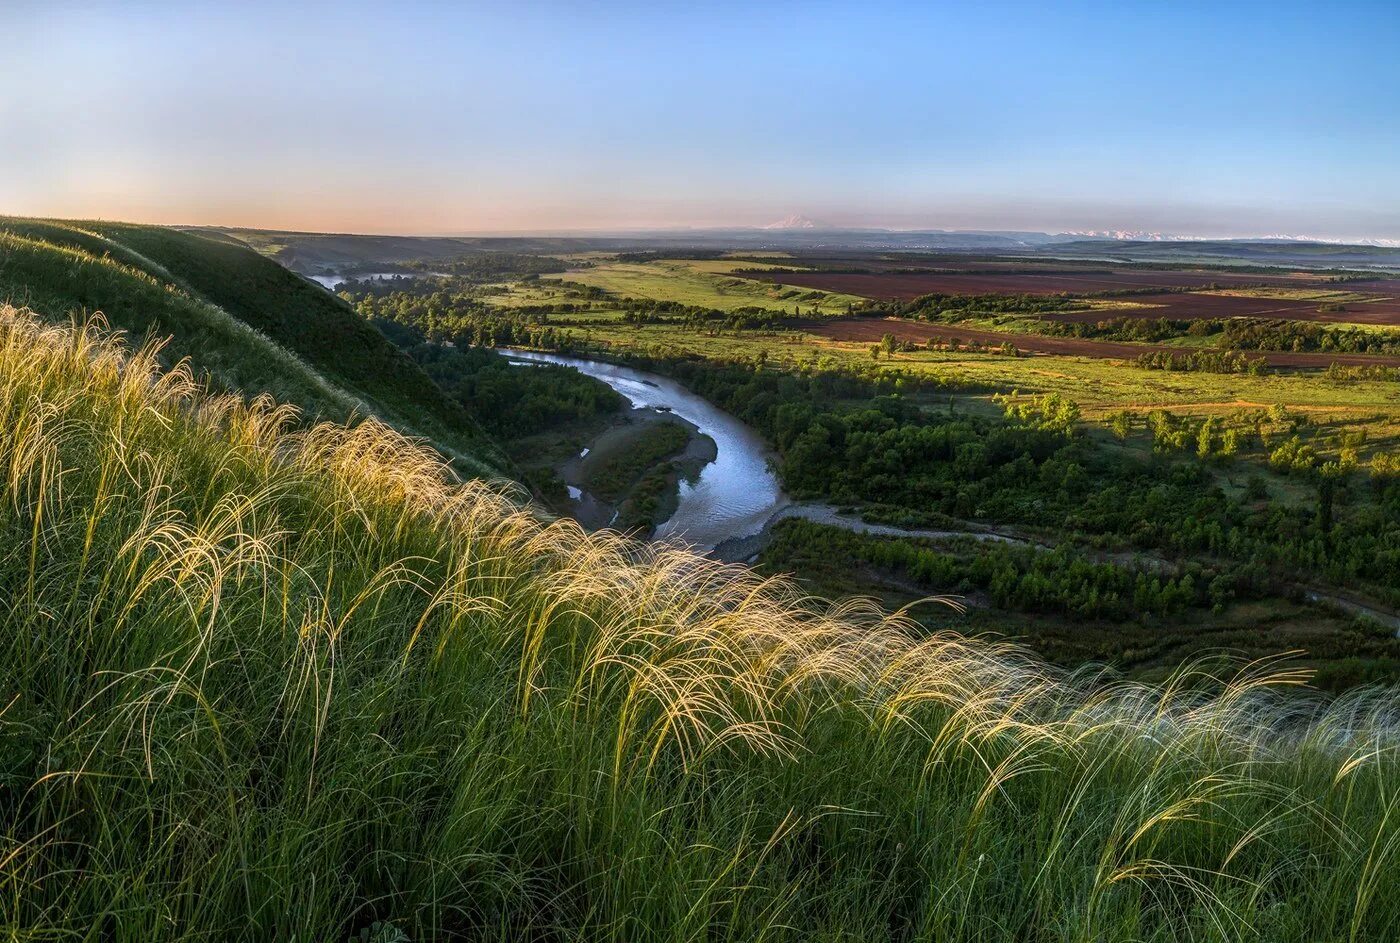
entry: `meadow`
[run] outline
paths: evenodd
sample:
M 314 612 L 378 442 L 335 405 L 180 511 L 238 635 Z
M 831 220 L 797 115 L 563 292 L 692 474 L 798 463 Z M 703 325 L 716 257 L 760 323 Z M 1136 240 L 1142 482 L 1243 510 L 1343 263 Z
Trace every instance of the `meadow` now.
M 1127 684 L 1101 672 L 1058 672 L 1018 649 L 948 632 L 921 635 L 907 619 L 855 603 L 823 608 L 791 587 L 666 546 L 642 546 L 541 517 L 487 484 L 457 481 L 439 457 L 376 421 L 308 426 L 269 399 L 209 394 L 183 369 L 163 370 L 152 347 L 133 352 L 92 323 L 56 329 L 9 307 L 0 312 L 0 666 L 0 928 L 9 940 L 518 939 L 563 940 L 1382 940 L 1400 930 L 1400 901 L 1388 891 L 1400 866 L 1400 770 L 1394 690 L 1363 690 L 1331 703 L 1298 692 L 1286 664 L 1262 664 L 1218 676 L 1186 665 L 1165 685 Z
M 640 298 L 729 311 L 750 306 L 778 312 L 823 315 L 847 313 L 851 307 L 863 305 L 866 299 L 854 295 L 762 282 L 730 275 L 735 268 L 754 264 L 725 260 L 662 260 L 650 262 L 612 262 L 566 273 L 560 279 L 604 290 L 619 298 Z

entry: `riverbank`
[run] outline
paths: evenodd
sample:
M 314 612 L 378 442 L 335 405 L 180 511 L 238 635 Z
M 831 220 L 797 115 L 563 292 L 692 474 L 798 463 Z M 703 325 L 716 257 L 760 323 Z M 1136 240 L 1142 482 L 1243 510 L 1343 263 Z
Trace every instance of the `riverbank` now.
M 865 535 L 892 538 L 940 540 L 962 540 L 1032 547 L 1042 550 L 1053 550 L 1055 545 L 1028 536 L 982 528 L 970 523 L 967 530 L 908 528 L 867 522 L 854 513 L 844 512 L 832 506 L 813 502 L 789 504 L 777 510 L 758 533 L 723 541 L 708 554 L 721 562 L 754 563 L 772 541 L 775 528 L 785 520 L 800 519 Z M 1309 604 L 1352 617 L 1360 617 L 1387 628 L 1400 638 L 1400 614 L 1373 601 L 1315 587 L 1294 584 L 1291 591 Z M 1096 562 L 1124 566 L 1131 565 L 1162 574 L 1175 575 L 1180 568 L 1177 562 L 1153 554 L 1098 552 L 1085 548 L 1084 553 Z
M 947 539 L 961 538 L 985 541 L 1032 545 L 1047 548 L 1049 546 L 1025 538 L 988 530 L 954 530 L 907 528 L 867 522 L 857 514 L 844 512 L 830 505 L 813 502 L 789 503 L 777 509 L 757 533 L 727 540 L 716 546 L 709 555 L 724 562 L 751 562 L 771 541 L 773 529 L 784 520 L 797 518 L 875 536 L 902 538 Z
M 556 364 L 572 367 L 585 375 L 602 381 L 629 400 L 633 408 L 660 411 L 677 421 L 688 423 L 714 444 L 713 453 L 689 456 L 700 464 L 695 473 L 678 476 L 674 510 L 656 530 L 655 537 L 682 542 L 704 553 L 726 540 L 758 533 L 775 511 L 789 503 L 771 467 L 775 457 L 767 442 L 753 429 L 670 378 L 611 363 L 533 351 L 504 350 L 504 355 L 519 361 Z
M 580 452 L 554 465 L 554 470 L 568 490 L 571 515 L 591 531 L 611 526 L 629 530 L 642 525 L 645 517 L 647 533 L 672 516 L 678 505 L 681 482 L 694 480 L 717 455 L 717 445 L 694 424 L 672 414 L 645 407 L 635 407 L 619 413 Z M 680 430 L 679 437 L 667 437 L 668 430 Z

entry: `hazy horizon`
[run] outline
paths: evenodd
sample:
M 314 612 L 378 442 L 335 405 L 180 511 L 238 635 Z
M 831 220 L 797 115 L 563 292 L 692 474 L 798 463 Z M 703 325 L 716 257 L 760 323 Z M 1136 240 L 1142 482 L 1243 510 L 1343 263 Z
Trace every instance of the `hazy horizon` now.
M 1400 13 L 1389 3 L 1353 1 L 1318 11 L 1308 4 L 1177 4 L 1152 10 L 1100 3 L 965 6 L 897 3 L 682 7 L 621 4 L 583 10 L 568 4 L 529 3 L 512 6 L 408 4 L 391 11 L 355 4 L 190 9 L 180 4 L 18 3 L 0 13 L 14 52 L 1 66 L 0 128 L 12 144 L 0 157 L 0 212 L 306 231 L 452 235 L 754 227 L 798 213 L 835 228 L 1066 232 L 1130 230 L 1215 238 L 1291 235 L 1333 240 L 1400 240 L 1400 122 L 1395 121 L 1400 72 L 1389 63 L 1400 32 Z

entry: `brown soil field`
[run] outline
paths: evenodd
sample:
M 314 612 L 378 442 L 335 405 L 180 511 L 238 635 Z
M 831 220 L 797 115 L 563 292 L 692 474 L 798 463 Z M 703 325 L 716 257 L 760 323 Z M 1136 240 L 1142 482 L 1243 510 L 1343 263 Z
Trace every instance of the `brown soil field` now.
M 1024 352 L 1071 356 L 1131 360 L 1144 353 L 1163 352 L 1186 355 L 1190 350 L 1172 346 L 1099 341 L 1024 334 L 1014 334 L 949 325 L 891 319 L 840 318 L 805 322 L 802 328 L 812 334 L 838 341 L 875 343 L 888 333 L 899 339 L 921 344 L 933 337 L 964 343 L 976 341 L 984 345 L 998 346 L 1008 341 Z M 1400 356 L 1372 356 L 1360 354 L 1245 352 L 1249 357 L 1262 356 L 1271 367 L 1324 368 L 1333 363 L 1350 366 L 1400 366 Z
M 1280 287 L 1317 287 L 1317 280 L 1304 275 L 1270 276 L 1213 272 L 1167 271 L 1063 271 L 1004 273 L 915 273 L 894 271 L 862 274 L 847 274 L 832 272 L 733 273 L 748 278 L 797 287 L 819 289 L 881 300 L 910 300 L 930 293 L 953 294 L 1019 294 L 1036 295 L 1079 294 L 1136 290 L 1157 287 L 1165 289 L 1176 288 L 1238 287 L 1248 285 L 1266 285 Z

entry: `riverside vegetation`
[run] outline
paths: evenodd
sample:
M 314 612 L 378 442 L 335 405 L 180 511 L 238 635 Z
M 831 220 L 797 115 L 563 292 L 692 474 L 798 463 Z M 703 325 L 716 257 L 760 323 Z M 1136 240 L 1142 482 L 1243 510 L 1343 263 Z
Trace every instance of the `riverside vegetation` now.
M 1002 348 L 972 350 L 904 343 L 889 333 L 872 349 L 824 343 L 775 307 L 750 313 L 688 304 L 704 265 L 714 265 L 713 300 L 723 302 L 734 260 L 686 262 L 686 279 L 674 287 L 665 280 L 683 265 L 632 262 L 622 287 L 652 292 L 650 299 L 574 287 L 575 276 L 610 285 L 594 268 L 544 280 L 527 277 L 508 285 L 458 280 L 358 287 L 343 296 L 363 315 L 394 330 L 408 325 L 436 343 L 531 346 L 617 360 L 675 378 L 760 431 L 777 452 L 782 483 L 792 495 L 855 509 L 870 521 L 909 527 L 996 528 L 1057 546 L 1074 566 L 995 568 L 1025 586 L 986 597 L 1042 653 L 1075 664 L 1100 659 L 1156 677 L 1170 661 L 1224 647 L 1258 658 L 1302 647 L 1327 688 L 1400 678 L 1400 645 L 1388 623 L 1359 621 L 1343 611 L 1301 606 L 1307 593 L 1336 586 L 1384 608 L 1400 604 L 1400 481 L 1391 367 L 1334 365 L 1323 371 L 1276 373 L 1248 350 L 1190 346 L 1114 364 L 1075 357 L 1018 357 L 1011 332 Z M 1224 335 L 1242 349 L 1294 349 L 1297 336 L 1318 334 L 1317 325 L 1251 319 L 1182 321 L 1119 318 L 1096 325 L 1041 322 L 1039 330 L 1145 340 Z M 862 592 L 910 579 L 900 560 L 920 551 L 916 545 L 845 557 L 872 580 L 831 579 L 831 568 L 780 541 L 761 558 L 770 569 L 795 572 L 812 589 Z M 1054 314 L 1089 302 L 1055 296 L 934 294 L 886 307 L 898 316 L 953 321 L 966 316 Z M 975 586 L 955 570 L 925 568 L 918 589 L 936 593 Z M 953 548 L 967 566 L 983 571 L 990 548 L 974 542 Z M 1261 622 L 1262 602 L 1287 625 Z
M 185 366 L 164 370 L 153 345 L 134 353 L 91 323 L 55 329 L 9 307 L 0 312 L 0 660 L 0 929 L 11 940 L 440 939 L 1387 940 L 1400 931 L 1400 799 L 1394 692 L 1373 688 L 1330 702 L 1287 694 L 1297 675 L 1268 664 L 1220 680 L 1187 665 L 1162 687 L 1057 671 L 1016 648 L 944 632 L 924 636 L 908 620 L 853 603 L 819 610 L 782 580 L 538 518 L 492 486 L 457 480 L 439 458 L 376 420 L 307 426 L 286 405 L 205 391 Z

